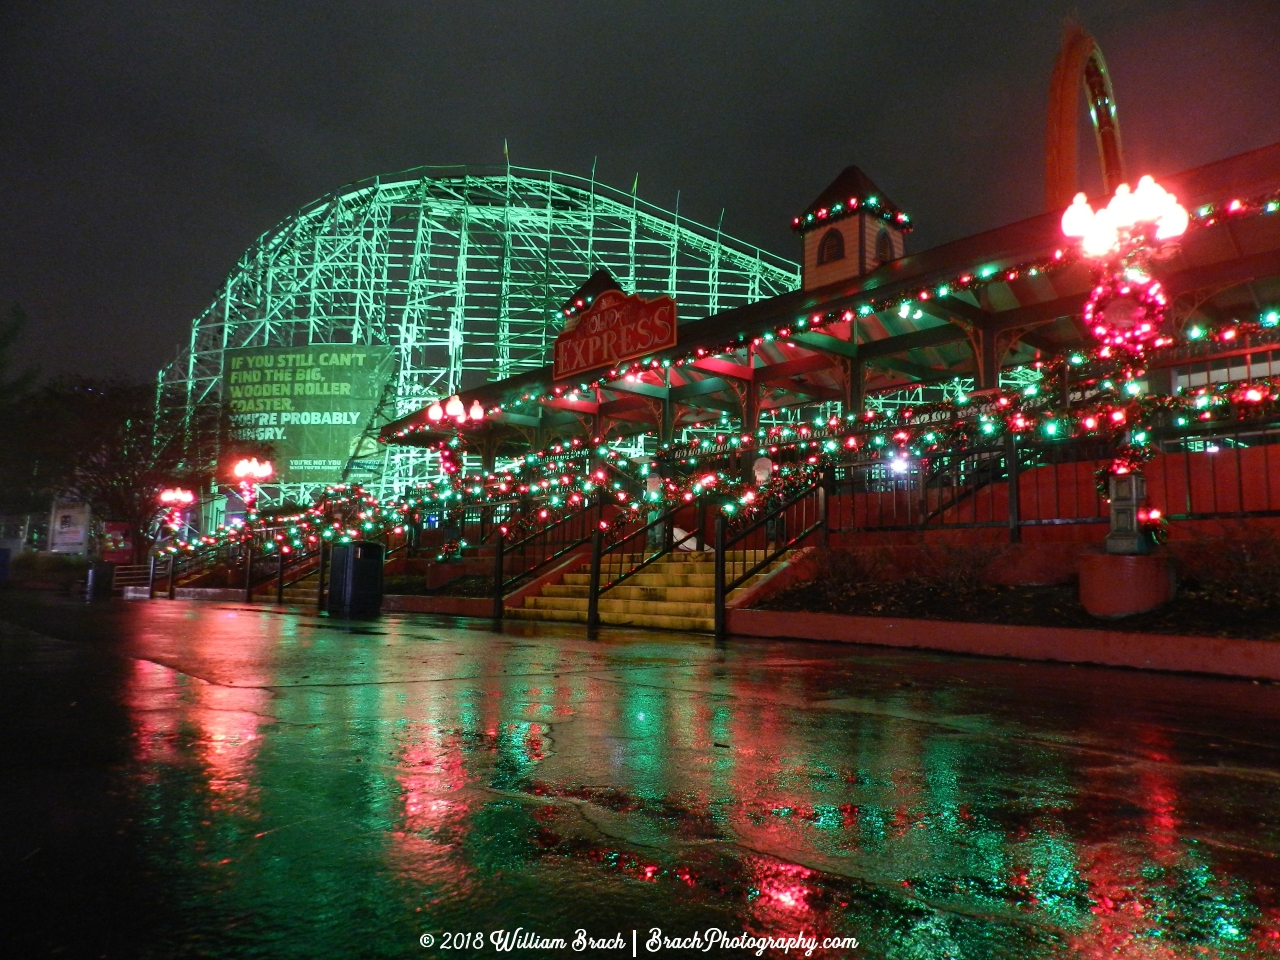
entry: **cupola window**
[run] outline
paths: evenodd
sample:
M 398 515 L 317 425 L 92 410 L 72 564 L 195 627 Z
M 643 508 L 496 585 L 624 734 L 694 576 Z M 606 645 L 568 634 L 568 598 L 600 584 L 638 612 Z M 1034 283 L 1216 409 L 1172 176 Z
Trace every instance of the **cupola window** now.
M 822 265 L 843 259 L 845 255 L 843 237 L 839 229 L 833 227 L 822 236 L 817 253 L 817 264 Z

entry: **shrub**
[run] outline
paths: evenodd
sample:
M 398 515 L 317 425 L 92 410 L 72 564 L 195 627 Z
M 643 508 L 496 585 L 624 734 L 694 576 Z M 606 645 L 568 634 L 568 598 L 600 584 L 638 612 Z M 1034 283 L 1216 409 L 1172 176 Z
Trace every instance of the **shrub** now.
M 855 550 L 840 549 L 820 551 L 810 560 L 815 574 L 809 584 L 819 593 L 819 601 L 838 608 L 842 600 L 856 593 L 866 595 L 870 586 L 877 593 L 888 597 L 908 585 L 925 588 L 953 600 L 967 600 L 988 586 L 987 574 L 991 566 L 1003 553 L 1003 546 L 988 544 L 971 544 L 955 545 L 922 545 L 918 552 L 911 554 L 909 567 L 896 562 L 894 553 L 889 549 Z
M 1254 530 L 1235 538 L 1199 539 L 1182 561 L 1183 576 L 1189 586 L 1203 591 L 1209 600 L 1256 609 L 1280 607 L 1280 539 L 1269 533 Z
M 25 551 L 13 557 L 10 564 L 10 580 L 15 583 L 30 582 L 67 586 L 87 576 L 88 560 L 84 556 Z
M 419 595 L 428 593 L 425 577 L 421 575 L 403 574 L 387 575 L 384 580 L 384 593 L 402 595 Z
M 993 563 L 1003 554 L 1005 548 L 994 544 L 939 544 L 923 546 L 917 570 L 908 578 L 953 597 L 963 598 L 972 596 L 988 585 L 988 572 Z

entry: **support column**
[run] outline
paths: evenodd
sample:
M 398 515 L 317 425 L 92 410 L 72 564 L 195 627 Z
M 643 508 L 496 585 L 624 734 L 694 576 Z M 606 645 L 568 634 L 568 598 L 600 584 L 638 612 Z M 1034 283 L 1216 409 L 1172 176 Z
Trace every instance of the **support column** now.
M 487 473 L 491 473 L 494 471 L 496 462 L 496 453 L 501 439 L 491 433 L 484 438 L 481 444 L 481 448 L 482 470 Z
M 744 382 L 743 388 L 742 417 L 742 434 L 754 437 L 759 424 L 759 385 L 755 380 Z M 744 449 L 741 455 L 740 469 L 744 480 L 749 483 L 753 480 L 752 465 L 759 453 L 759 448 L 753 445 L 750 449 Z
M 846 416 L 850 414 L 861 415 L 865 410 L 864 366 L 862 360 L 855 358 L 842 358 L 841 365 L 843 376 L 843 402 L 844 412 Z
M 658 430 L 658 441 L 660 447 L 673 442 L 675 414 L 675 403 L 671 398 L 669 389 L 662 402 Z
M 606 418 L 600 412 L 600 406 L 603 401 L 598 386 L 596 392 L 596 410 L 591 416 L 589 422 L 589 436 L 586 441 L 591 444 L 591 454 L 590 459 L 591 469 L 593 473 L 603 465 L 603 459 L 595 452 L 603 441 L 607 426 Z
M 996 331 L 976 326 L 970 332 L 971 343 L 974 351 L 976 371 L 975 376 L 976 388 L 981 390 L 998 388 L 1000 367 L 1004 351 L 998 344 L 999 337 Z

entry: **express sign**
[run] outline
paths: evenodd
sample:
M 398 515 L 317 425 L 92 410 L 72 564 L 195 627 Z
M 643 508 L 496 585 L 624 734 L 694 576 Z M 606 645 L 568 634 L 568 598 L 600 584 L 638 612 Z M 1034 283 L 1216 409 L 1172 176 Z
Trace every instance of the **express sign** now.
M 677 345 L 677 317 L 675 300 L 667 296 L 647 301 L 636 295 L 629 295 L 611 289 L 599 295 L 591 307 L 570 322 L 555 341 L 554 376 L 558 380 L 583 371 L 609 366 Z

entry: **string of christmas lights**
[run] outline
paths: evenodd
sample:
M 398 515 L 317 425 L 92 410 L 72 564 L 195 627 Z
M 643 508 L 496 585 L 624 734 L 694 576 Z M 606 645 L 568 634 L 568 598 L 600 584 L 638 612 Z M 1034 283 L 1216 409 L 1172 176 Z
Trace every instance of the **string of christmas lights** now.
M 788 339 L 793 332 L 820 329 L 834 322 L 850 322 L 859 317 L 906 309 L 909 317 L 912 304 L 946 297 L 958 292 L 977 293 L 990 284 L 1011 282 L 1026 277 L 1035 277 L 1081 262 L 1081 254 L 1074 246 L 1055 250 L 1052 254 L 1003 267 L 989 265 L 959 274 L 949 281 L 886 297 L 870 296 L 846 310 L 813 313 L 750 338 L 741 333 L 717 346 L 697 348 L 682 357 L 646 358 L 619 365 L 592 381 L 584 381 L 575 388 L 556 387 L 546 394 L 531 392 L 507 402 L 494 405 L 485 410 L 486 417 L 538 403 L 548 397 L 573 397 L 579 394 L 590 394 L 620 377 L 635 376 L 669 367 L 680 367 L 737 350 L 747 345 Z M 1188 216 L 1188 230 L 1202 229 L 1230 219 L 1273 214 L 1280 211 L 1280 192 L 1273 191 L 1266 194 L 1198 208 Z M 432 423 L 404 428 L 395 435 L 400 438 L 419 432 L 437 429 Z M 1268 310 L 1264 315 L 1271 327 L 1280 324 L 1280 313 Z M 1205 336 L 1205 327 L 1197 326 L 1187 331 L 1186 339 L 1195 339 L 1194 330 L 1200 330 Z

